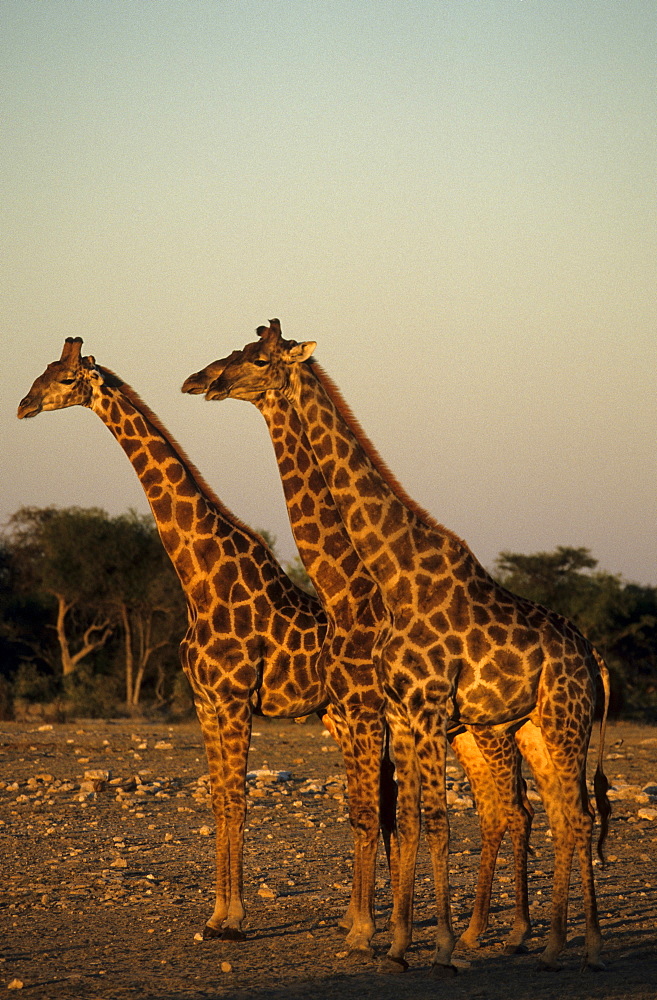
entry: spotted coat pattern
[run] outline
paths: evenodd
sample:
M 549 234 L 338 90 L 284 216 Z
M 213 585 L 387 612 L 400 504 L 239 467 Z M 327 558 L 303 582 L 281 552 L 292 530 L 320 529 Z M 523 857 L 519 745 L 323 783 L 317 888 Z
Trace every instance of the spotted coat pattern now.
M 217 828 L 216 904 L 203 934 L 241 940 L 244 911 L 242 888 L 243 831 L 246 811 L 245 783 L 252 714 L 292 718 L 324 710 L 328 700 L 320 659 L 327 626 L 320 605 L 291 582 L 260 537 L 234 517 L 213 494 L 156 417 L 129 386 L 111 372 L 96 365 L 92 357 L 80 358 L 81 340 L 68 338 L 59 361 L 48 366 L 19 405 L 19 418 L 78 404 L 91 408 L 108 427 L 132 463 L 147 496 L 163 544 L 175 568 L 188 603 L 188 628 L 180 647 L 181 662 L 191 685 L 209 764 L 213 810 Z M 337 735 L 344 738 L 337 719 Z
M 242 364 L 234 358 L 207 392 L 208 398 L 221 398 L 229 391 L 247 398 L 265 391 L 280 390 L 293 405 L 357 553 L 380 588 L 392 626 L 381 657 L 382 678 L 392 727 L 407 735 L 405 746 L 395 744 L 395 754 L 412 776 L 414 763 L 419 771 L 426 831 L 433 861 L 438 917 L 435 968 L 448 969 L 453 945 L 447 877 L 448 830 L 444 778 L 444 733 L 450 717 L 477 731 L 486 725 L 492 741 L 490 760 L 508 773 L 513 731 L 533 761 L 553 827 L 555 846 L 555 882 L 551 931 L 543 962 L 553 966 L 564 943 L 569 871 L 574 848 L 578 851 L 587 922 L 586 961 L 599 966 L 600 940 L 591 859 L 592 816 L 585 785 L 586 757 L 593 719 L 596 682 L 600 677 L 608 704 L 607 670 L 585 637 L 567 620 L 505 590 L 487 573 L 464 542 L 418 507 L 389 472 L 326 374 L 310 358 L 316 345 L 283 341 L 277 320 L 266 331 L 262 331 L 258 355 Z M 400 902 L 389 959 L 400 962 L 410 939 L 413 873 L 417 846 L 417 780 L 400 781 L 398 822 L 400 827 Z M 605 834 L 608 805 L 600 758 L 595 786 Z
M 271 393 L 257 404 L 269 426 L 281 477 L 292 529 L 303 562 L 327 616 L 328 628 L 322 659 L 326 688 L 335 712 L 350 735 L 351 757 L 345 756 L 355 855 L 355 875 L 351 903 L 341 925 L 348 931 L 347 944 L 351 951 L 370 951 L 370 942 L 375 929 L 373 907 L 377 846 L 380 821 L 395 879 L 395 856 L 390 854 L 393 831 L 384 823 L 396 795 L 391 777 L 380 787 L 382 757 L 385 748 L 384 697 L 376 666 L 378 649 L 388 628 L 387 614 L 377 585 L 359 560 L 319 470 L 294 409 L 278 393 Z M 224 367 L 227 359 L 215 362 L 186 379 L 182 391 L 193 393 L 203 392 Z M 385 800 L 380 814 L 379 805 L 381 797 Z
M 361 818 L 362 827 L 355 831 L 356 857 L 360 852 L 363 883 L 360 904 L 353 898 L 351 908 L 361 919 L 346 915 L 350 932 L 346 941 L 354 949 L 366 950 L 373 931 L 372 904 L 376 839 L 377 770 L 372 745 L 378 734 L 377 718 L 385 708 L 376 656 L 389 634 L 389 619 L 378 589 L 354 548 L 294 408 L 279 391 L 270 391 L 248 396 L 265 418 L 273 443 L 293 531 L 300 556 L 327 614 L 332 664 L 327 667 L 327 688 L 342 698 L 347 725 L 361 734 L 353 739 L 357 758 L 349 782 L 350 803 L 363 802 L 354 813 Z M 476 800 L 483 842 L 479 877 L 471 921 L 461 940 L 462 946 L 473 946 L 487 927 L 493 878 L 498 849 L 507 827 L 511 826 L 516 860 L 516 910 L 513 928 L 507 942 L 507 951 L 518 951 L 530 930 L 526 872 L 526 849 L 533 810 L 526 798 L 520 773 L 518 752 L 513 740 L 480 726 L 473 732 L 454 722 L 448 729 L 449 741 L 468 778 Z M 223 392 L 231 393 L 230 377 L 224 374 L 239 372 L 244 364 L 257 364 L 262 346 L 257 341 L 187 377 L 182 391 L 194 394 L 204 392 L 222 373 Z M 390 855 L 390 831 L 384 829 L 389 858 L 395 866 L 397 854 Z

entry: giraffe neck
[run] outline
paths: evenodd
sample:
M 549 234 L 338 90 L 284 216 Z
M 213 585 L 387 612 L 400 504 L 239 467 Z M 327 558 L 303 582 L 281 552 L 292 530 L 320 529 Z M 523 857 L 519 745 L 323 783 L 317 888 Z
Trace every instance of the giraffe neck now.
M 465 563 L 478 565 L 467 545 L 435 521 L 405 494 L 365 436 L 327 376 L 314 364 L 300 364 L 291 383 L 289 392 L 326 484 L 330 491 L 358 556 L 379 585 L 389 606 L 395 606 L 404 574 L 426 572 L 434 576 L 451 576 Z
M 338 508 L 327 486 L 313 451 L 304 432 L 298 413 L 281 393 L 270 391 L 255 399 L 255 404 L 266 420 L 275 451 L 292 529 L 301 559 L 328 614 L 342 624 L 353 624 L 355 606 L 369 602 L 375 616 L 383 618 L 384 614 L 376 584 L 361 561 L 346 530 Z
M 204 600 L 209 571 L 218 563 L 224 564 L 232 559 L 237 565 L 241 556 L 256 549 L 262 562 L 273 559 L 259 538 L 229 512 L 212 493 L 199 474 L 156 417 L 131 388 L 107 371 L 106 383 L 95 392 L 90 406 L 103 421 L 126 453 L 143 487 L 165 549 L 189 599 Z M 215 591 L 222 585 L 218 573 L 214 578 Z M 234 577 L 223 572 L 222 578 L 234 582 Z

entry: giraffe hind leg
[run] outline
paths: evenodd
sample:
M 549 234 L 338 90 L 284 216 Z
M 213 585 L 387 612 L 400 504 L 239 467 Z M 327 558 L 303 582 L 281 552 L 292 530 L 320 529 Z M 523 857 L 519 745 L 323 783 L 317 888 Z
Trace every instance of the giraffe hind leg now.
M 497 808 L 490 805 L 490 799 L 498 798 L 509 830 L 513 848 L 515 901 L 513 925 L 504 945 L 505 954 L 513 954 L 526 951 L 524 943 L 531 933 L 528 898 L 527 877 L 527 855 L 533 815 L 533 810 L 526 797 L 521 771 L 520 755 L 513 732 L 485 727 L 477 727 L 473 734 L 489 771 L 488 786 L 484 790 L 489 810 Z M 492 869 L 488 875 L 491 880 L 493 875 Z M 479 798 L 476 805 L 479 811 Z
M 554 855 L 554 870 L 550 928 L 548 942 L 541 958 L 542 967 L 549 969 L 559 969 L 558 956 L 566 943 L 567 916 L 570 876 L 574 843 L 572 832 L 563 808 L 561 784 L 544 741 L 541 730 L 528 720 L 516 733 L 516 741 L 523 756 L 531 770 L 546 812 L 551 832 Z
M 586 926 L 586 946 L 584 964 L 593 969 L 604 969 L 600 956 L 602 942 L 598 920 L 591 852 L 593 817 L 589 806 L 584 777 L 587 739 L 584 746 L 580 744 L 568 749 L 544 738 L 543 732 L 528 722 L 517 734 L 523 753 L 531 767 L 544 804 L 552 832 L 555 860 L 551 921 L 548 942 L 541 959 L 542 966 L 549 969 L 559 969 L 558 957 L 566 943 L 570 877 L 573 853 L 577 850 L 581 874 Z
M 487 930 L 493 879 L 498 851 L 507 827 L 507 821 L 503 811 L 499 795 L 488 766 L 471 732 L 463 731 L 450 736 L 451 748 L 465 772 L 475 799 L 481 835 L 481 851 L 474 907 L 467 929 L 461 935 L 456 944 L 457 950 L 478 948 L 481 935 Z
M 585 916 L 585 946 L 584 965 L 593 969 L 604 969 L 600 956 L 602 941 L 598 917 L 592 861 L 593 814 L 589 806 L 584 777 L 586 758 L 584 753 L 579 774 L 575 773 L 573 767 L 562 768 L 557 754 L 552 754 L 559 772 L 563 794 L 564 808 L 571 827 L 574 844 L 579 860 Z

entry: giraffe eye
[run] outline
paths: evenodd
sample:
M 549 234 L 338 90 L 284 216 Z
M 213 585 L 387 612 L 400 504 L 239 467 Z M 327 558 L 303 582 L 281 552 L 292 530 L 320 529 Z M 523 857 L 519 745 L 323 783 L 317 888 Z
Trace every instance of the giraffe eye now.
M 74 384 L 75 380 L 74 378 L 66 378 L 68 379 L 63 379 L 59 380 L 61 384 L 66 385 L 70 385 Z
M 257 359 L 252 363 L 256 366 L 261 368 L 266 366 L 270 363 L 267 360 L 263 359 Z

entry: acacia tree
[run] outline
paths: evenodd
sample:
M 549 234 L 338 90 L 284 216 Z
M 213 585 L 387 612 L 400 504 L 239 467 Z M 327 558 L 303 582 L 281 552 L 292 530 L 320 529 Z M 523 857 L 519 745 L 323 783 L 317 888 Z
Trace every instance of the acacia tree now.
M 25 594 L 43 593 L 53 602 L 49 629 L 56 634 L 56 653 L 32 627 L 29 618 L 23 623 L 22 641 L 47 662 L 60 667 L 63 679 L 76 676 L 82 663 L 89 663 L 116 630 L 122 634 L 122 660 L 126 705 L 131 711 L 138 707 L 147 670 L 162 651 L 183 636 L 184 626 L 184 599 L 178 580 L 161 544 L 151 516 L 131 512 L 111 518 L 102 509 L 59 508 L 21 508 L 9 521 L 8 545 Z M 162 667 L 160 663 L 159 688 L 162 692 Z
M 184 631 L 185 607 L 184 597 L 178 580 L 161 543 L 152 518 L 148 515 L 140 516 L 133 511 L 113 519 L 113 544 L 111 553 L 107 554 L 105 573 L 106 603 L 115 609 L 122 626 L 124 642 L 124 660 L 126 705 L 131 710 L 138 709 L 145 675 L 157 654 L 174 641 L 179 641 Z M 162 673 L 160 668 L 157 687 L 161 697 Z
M 580 603 L 585 603 L 591 589 L 591 577 L 589 571 L 594 570 L 597 565 L 588 548 L 578 548 L 558 546 L 554 552 L 540 552 L 527 555 L 501 551 L 496 560 L 496 576 L 503 585 L 513 592 L 532 600 L 564 615 L 574 619 Z
M 61 670 L 64 677 L 72 674 L 83 660 L 106 643 L 112 631 L 112 622 L 100 599 L 101 581 L 95 558 L 106 544 L 108 532 L 107 514 L 99 509 L 22 507 L 10 518 L 7 544 L 12 556 L 22 591 L 48 595 L 54 600 L 56 608 L 53 628 L 56 635 Z M 52 662 L 52 654 L 46 645 L 34 634 L 23 628 L 22 640 L 47 662 Z

